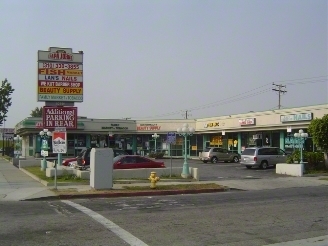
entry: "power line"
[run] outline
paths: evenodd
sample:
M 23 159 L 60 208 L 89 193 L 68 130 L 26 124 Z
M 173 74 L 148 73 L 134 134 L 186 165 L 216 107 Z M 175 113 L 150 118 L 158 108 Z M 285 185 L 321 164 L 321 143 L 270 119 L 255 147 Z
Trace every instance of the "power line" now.
M 283 88 L 286 88 L 286 85 L 272 83 L 274 84 L 271 84 L 277 87 L 272 89 L 273 91 L 277 91 L 278 93 L 278 109 L 282 108 L 281 107 L 281 95 L 287 92 L 286 90 L 283 90 Z
M 203 105 L 191 108 L 186 112 L 188 112 L 213 107 L 219 105 L 231 103 L 238 101 L 257 95 L 262 94 L 266 92 L 271 91 L 271 89 L 266 89 L 247 95 L 249 93 L 270 85 L 275 85 L 279 86 L 279 84 L 275 84 L 275 82 L 272 83 L 268 83 L 251 90 L 237 94 L 237 95 L 224 99 Z M 328 74 L 323 76 L 310 77 L 298 79 L 276 81 L 276 83 L 278 83 L 287 82 L 284 84 L 291 85 L 305 84 L 314 83 L 326 82 Z M 174 115 L 181 113 L 181 109 L 173 112 L 156 115 L 145 117 L 134 117 L 132 118 L 146 119 L 153 118 L 157 118 Z M 283 92 L 283 91 L 288 92 L 282 89 L 279 95 L 279 98 Z M 279 99 L 279 108 L 281 107 L 280 98 Z M 316 79 L 311 81 L 305 81 L 311 79 Z M 286 85 L 283 87 L 286 88 Z

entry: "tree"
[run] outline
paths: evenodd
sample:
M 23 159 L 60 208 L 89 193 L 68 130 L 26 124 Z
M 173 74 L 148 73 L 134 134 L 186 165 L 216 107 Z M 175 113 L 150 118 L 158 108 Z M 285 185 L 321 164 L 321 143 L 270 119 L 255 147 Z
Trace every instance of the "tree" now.
M 33 117 L 42 117 L 43 107 L 38 108 L 37 106 L 34 110 L 32 110 L 30 115 Z
M 313 143 L 317 145 L 324 152 L 325 164 L 327 169 L 328 167 L 328 113 L 321 118 L 322 119 L 319 118 L 313 119 L 310 124 L 308 128 L 308 130 L 313 139 Z
M 4 121 L 6 121 L 8 110 L 11 105 L 12 105 L 12 101 L 11 95 L 14 91 L 14 90 L 11 85 L 11 83 L 9 83 L 7 79 L 6 79 L 1 82 L 0 93 L 0 125 L 3 125 Z

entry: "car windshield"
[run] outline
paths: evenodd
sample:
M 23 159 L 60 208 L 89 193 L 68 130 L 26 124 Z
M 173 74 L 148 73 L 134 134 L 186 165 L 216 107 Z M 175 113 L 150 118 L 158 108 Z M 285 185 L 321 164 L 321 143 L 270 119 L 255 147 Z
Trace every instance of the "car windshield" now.
M 245 149 L 242 153 L 242 155 L 254 155 L 255 153 L 255 149 Z

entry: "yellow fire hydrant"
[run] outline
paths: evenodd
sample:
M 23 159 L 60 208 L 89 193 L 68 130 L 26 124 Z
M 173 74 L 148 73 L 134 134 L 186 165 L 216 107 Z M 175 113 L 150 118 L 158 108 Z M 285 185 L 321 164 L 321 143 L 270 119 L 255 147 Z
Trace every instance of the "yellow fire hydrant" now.
M 156 184 L 160 179 L 160 178 L 156 176 L 156 172 L 151 172 L 151 174 L 149 178 L 150 182 L 150 188 L 154 189 L 155 187 L 156 189 Z

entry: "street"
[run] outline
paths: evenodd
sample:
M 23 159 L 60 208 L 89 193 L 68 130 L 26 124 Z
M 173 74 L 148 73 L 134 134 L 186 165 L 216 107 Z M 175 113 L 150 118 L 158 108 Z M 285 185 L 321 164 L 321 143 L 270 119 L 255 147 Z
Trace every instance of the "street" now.
M 135 244 L 130 245 L 157 245 L 161 246 L 174 245 L 178 246 L 221 245 L 239 245 L 250 246 L 263 245 L 327 235 L 327 219 L 328 190 L 327 186 L 295 188 L 253 191 L 237 191 L 222 193 L 152 197 L 140 197 L 109 199 L 86 199 L 67 201 L 48 201 L 0 202 L 0 209 L 0 245 L 111 245 L 115 246 L 129 245 L 126 241 L 134 240 Z

